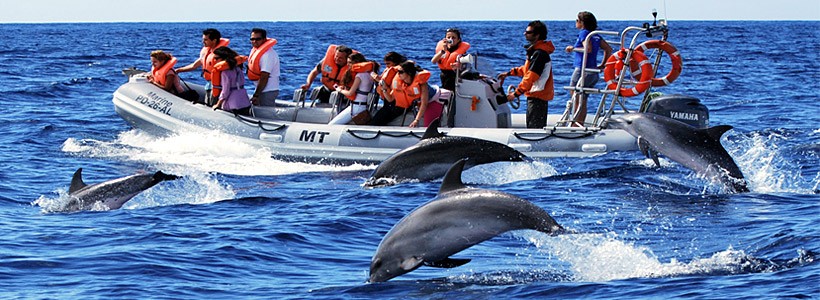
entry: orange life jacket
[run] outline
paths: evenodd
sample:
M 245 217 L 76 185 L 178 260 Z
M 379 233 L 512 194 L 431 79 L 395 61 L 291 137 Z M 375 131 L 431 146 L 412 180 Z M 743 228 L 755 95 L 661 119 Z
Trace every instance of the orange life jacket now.
M 351 65 L 350 71 L 355 80 L 356 74 L 361 73 L 367 73 L 371 72 L 374 68 L 374 64 L 370 60 L 365 62 L 358 63 Z M 365 94 L 370 92 L 358 92 L 362 89 L 361 82 L 358 90 L 352 94 L 346 97 L 351 100 L 355 100 L 357 94 Z M 352 81 L 348 84 L 352 85 Z
M 221 80 L 221 75 L 222 71 L 229 69 L 229 65 L 225 60 L 218 62 L 213 66 L 212 70 L 212 96 L 217 99 L 221 93 L 222 89 Z M 248 57 L 240 55 L 241 56 L 236 56 L 237 66 L 241 64 L 246 62 Z
M 330 91 L 334 90 L 334 84 L 339 84 L 341 81 L 343 75 L 347 70 L 349 66 L 347 65 L 340 67 L 335 63 L 335 56 L 337 45 L 330 45 L 327 50 L 326 54 L 321 64 L 321 81 Z
M 211 81 L 212 77 L 213 67 L 215 63 L 213 56 L 213 51 L 217 48 L 225 46 L 226 47 L 229 45 L 230 41 L 229 39 L 221 38 L 217 45 L 213 48 L 209 47 L 203 47 L 200 52 L 200 57 L 205 59 L 202 62 L 203 77 L 207 81 Z
M 268 38 L 260 47 L 256 48 L 252 48 L 248 60 L 248 70 L 247 75 L 249 80 L 254 81 L 259 81 L 261 74 L 261 66 L 260 61 L 262 56 L 275 45 L 277 44 L 277 39 Z
M 169 71 L 173 68 L 177 61 L 177 58 L 172 56 L 171 59 L 164 64 L 158 69 L 155 69 L 152 67 L 151 73 L 153 77 L 153 81 L 160 86 L 164 88 L 166 84 L 166 77 Z
M 450 52 L 443 41 L 439 41 L 436 47 L 436 53 L 438 53 L 444 49 L 445 53 L 438 62 L 438 65 L 441 70 L 453 70 L 452 66 L 456 61 L 458 55 L 465 55 L 467 51 L 470 47 L 469 43 L 461 41 L 455 51 Z
M 430 75 L 429 71 L 423 70 L 416 74 L 412 83 L 408 84 L 398 76 L 395 76 L 393 81 L 391 95 L 394 97 L 396 106 L 407 109 L 412 106 L 413 101 L 420 98 L 422 94 L 421 87 L 423 85 L 427 85 Z
M 381 75 L 381 79 L 378 83 L 379 86 L 386 85 L 388 86 L 391 85 L 397 73 L 397 68 L 395 65 L 394 67 L 390 67 L 385 69 L 382 73 Z M 381 88 L 377 88 L 377 91 L 381 98 L 384 99 L 386 98 Z

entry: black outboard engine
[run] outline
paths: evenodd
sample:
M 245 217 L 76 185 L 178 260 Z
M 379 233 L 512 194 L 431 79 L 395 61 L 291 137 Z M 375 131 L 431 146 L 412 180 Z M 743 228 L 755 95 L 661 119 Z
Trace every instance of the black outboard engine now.
M 709 118 L 708 108 L 701 103 L 699 99 L 693 97 L 677 94 L 665 95 L 650 100 L 647 110 L 648 113 L 652 113 L 672 118 L 679 121 L 683 122 L 698 128 L 708 128 Z

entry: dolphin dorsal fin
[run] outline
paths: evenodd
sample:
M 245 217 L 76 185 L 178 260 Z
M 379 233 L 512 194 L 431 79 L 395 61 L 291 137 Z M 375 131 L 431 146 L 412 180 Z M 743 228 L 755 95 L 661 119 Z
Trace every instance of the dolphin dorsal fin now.
M 703 130 L 707 133 L 707 134 L 716 140 L 720 140 L 723 134 L 727 131 L 731 129 L 733 129 L 733 127 L 729 125 L 719 125 L 717 126 L 711 127 Z
M 463 158 L 453 164 L 444 177 L 440 188 L 439 193 L 440 194 L 465 187 L 461 179 L 462 172 L 467 159 Z
M 87 185 L 83 182 L 82 177 L 82 168 L 78 168 L 78 170 L 74 173 L 69 189 L 69 194 L 70 194 L 76 191 L 85 187 Z
M 438 129 L 440 125 L 440 118 L 437 118 L 428 126 L 425 132 L 425 133 L 421 139 L 423 140 L 426 139 L 439 137 L 443 137 L 444 135 L 438 131 Z

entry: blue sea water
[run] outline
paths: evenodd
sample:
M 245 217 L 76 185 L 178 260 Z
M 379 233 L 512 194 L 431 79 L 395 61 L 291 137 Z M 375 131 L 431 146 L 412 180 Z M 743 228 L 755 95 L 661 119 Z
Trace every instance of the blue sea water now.
M 113 110 L 111 93 L 127 80 L 119 71 L 127 67 L 149 68 L 148 52 L 157 49 L 170 51 L 186 64 L 196 59 L 202 28 L 217 27 L 240 53 L 249 52 L 249 28 L 262 27 L 279 40 L 283 96 L 299 86 L 330 43 L 346 43 L 374 60 L 394 49 L 438 73 L 428 61 L 445 28 L 460 27 L 475 51 L 490 60 L 498 72 L 523 63 L 523 32 L 527 22 L 376 22 L 0 24 L 0 112 L 0 298 L 94 298 L 169 299 L 192 298 L 342 299 L 347 298 L 493 299 L 500 298 L 820 298 L 820 202 L 820 83 L 820 22 L 718 22 L 672 21 L 670 39 L 684 58 L 684 72 L 675 83 L 658 91 L 698 96 L 711 110 L 711 123 L 735 126 L 721 140 L 749 180 L 751 193 L 727 194 L 678 164 L 662 158 L 660 169 L 639 153 L 614 153 L 592 158 L 549 159 L 530 164 L 494 164 L 465 171 L 466 183 L 514 194 L 534 202 L 577 234 L 549 237 L 529 230 L 504 234 L 458 254 L 473 261 L 456 269 L 423 268 L 381 284 L 365 284 L 370 259 L 383 235 L 406 213 L 435 196 L 439 183 L 411 183 L 371 190 L 360 187 L 375 165 L 329 166 L 271 160 L 268 151 L 218 134 L 185 133 L 161 138 L 130 128 Z M 49 210 L 64 200 L 74 170 L 83 167 L 86 183 L 98 182 L 139 172 L 159 169 L 185 178 L 160 184 L 127 203 L 123 209 L 65 214 Z M 572 57 L 558 50 L 553 56 L 557 96 L 549 110 L 560 113 L 568 95 L 560 87 L 570 82 Z M 577 34 L 573 22 L 549 22 L 550 38 L 559 50 L 572 43 Z M 602 21 L 603 29 L 616 30 L 642 22 Z M 187 73 L 183 78 L 200 83 L 197 74 Z

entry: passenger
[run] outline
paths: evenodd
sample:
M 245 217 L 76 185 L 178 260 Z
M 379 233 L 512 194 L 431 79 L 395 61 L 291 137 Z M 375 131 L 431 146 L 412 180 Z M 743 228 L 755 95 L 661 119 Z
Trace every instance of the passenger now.
M 241 65 L 238 64 L 236 57 L 240 55 L 228 47 L 218 47 L 213 52 L 213 56 L 217 64 L 217 69 L 222 64 L 227 64 L 227 68 L 220 72 L 221 90 L 217 103 L 213 106 L 214 110 L 219 109 L 232 112 L 236 114 L 249 116 L 251 104 L 247 93 L 244 88 L 245 80 Z
M 376 83 L 377 81 L 378 86 L 386 88 L 389 91 L 393 80 L 397 72 L 398 65 L 407 61 L 407 58 L 396 52 L 390 51 L 384 57 L 385 70 L 380 75 L 374 72 L 370 75 Z M 377 88 L 377 91 L 381 99 L 386 99 L 385 92 L 382 88 Z M 393 102 L 383 101 L 384 105 L 393 105 Z
M 456 76 L 456 72 L 454 69 L 458 55 L 465 55 L 470 47 L 469 43 L 462 41 L 460 31 L 455 28 L 450 28 L 446 30 L 445 37 L 436 44 L 436 53 L 430 62 L 436 63 L 439 67 L 441 71 L 440 77 L 441 79 L 441 87 L 450 91 L 455 91 Z
M 367 105 L 368 95 L 371 91 L 373 87 L 373 79 L 370 74 L 372 72 L 378 72 L 379 64 L 375 61 L 368 61 L 362 53 L 353 53 L 348 58 L 347 64 L 351 67 L 345 72 L 341 82 L 343 84 L 335 89 L 351 100 L 351 104 L 330 121 L 329 124 L 346 124 L 350 122 L 354 116 L 367 110 Z M 350 88 L 344 88 L 344 86 L 350 86 Z
M 570 86 L 575 87 L 580 78 L 582 66 L 588 69 L 595 68 L 604 69 L 605 63 L 613 51 L 611 47 L 600 35 L 595 35 L 590 38 L 590 45 L 583 44 L 590 32 L 598 29 L 596 17 L 590 12 L 586 11 L 578 12 L 575 24 L 576 29 L 581 29 L 574 45 L 568 46 L 564 49 L 567 53 L 571 53 L 577 48 L 586 49 L 587 55 L 587 61 L 582 63 L 584 52 L 575 52 L 573 65 L 574 69 L 571 79 Z M 572 97 L 574 107 L 577 113 L 574 120 L 579 126 L 584 123 L 587 113 L 587 94 L 583 94 L 579 99 Z M 598 73 L 586 71 L 584 77 L 584 88 L 593 88 L 599 79 Z M 604 49 L 603 59 L 600 65 L 597 64 L 597 57 L 599 49 Z M 571 90 L 570 94 L 571 96 L 575 93 Z
M 178 59 L 161 50 L 155 50 L 150 53 L 150 58 L 152 66 L 151 74 L 148 76 L 148 80 L 152 83 L 175 95 L 178 95 L 184 91 L 179 79 L 178 75 L 174 72 L 173 68 Z
M 513 68 L 509 71 L 498 75 L 499 79 L 503 81 L 507 76 L 523 77 L 521 82 L 515 91 L 508 94 L 506 98 L 510 101 L 523 94 L 527 97 L 527 103 L 526 122 L 527 128 L 542 128 L 546 126 L 548 110 L 548 102 L 554 98 L 554 85 L 550 53 L 555 49 L 551 41 L 546 40 L 548 31 L 546 25 L 540 21 L 536 20 L 530 22 L 524 33 L 525 38 L 530 44 L 526 47 L 527 59 L 523 66 Z
M 306 83 L 300 87 L 303 90 L 309 90 L 317 75 L 321 74 L 321 81 L 324 87 L 318 96 L 320 103 L 328 103 L 331 91 L 335 91 L 335 86 L 340 84 L 341 79 L 348 67 L 347 62 L 347 57 L 355 51 L 343 45 L 330 45 L 327 50 L 325 56 L 308 75 Z
M 407 109 L 411 108 L 416 100 L 420 100 L 418 112 L 413 120 L 409 125 L 410 128 L 417 127 L 422 116 L 425 116 L 425 126 L 427 126 L 436 118 L 440 116 L 433 116 L 429 117 L 425 113 L 427 109 L 429 100 L 433 97 L 429 94 L 431 90 L 436 92 L 429 87 L 428 81 L 431 73 L 420 68 L 413 61 L 406 61 L 396 68 L 397 75 L 393 80 L 390 88 L 382 86 L 381 88 L 386 97 L 386 101 L 395 103 L 395 105 L 385 105 L 378 111 L 369 124 L 372 125 L 386 125 L 395 118 L 404 115 Z
M 277 39 L 267 38 L 266 30 L 258 28 L 252 28 L 250 40 L 252 48 L 249 56 L 247 78 L 252 81 L 256 87 L 251 100 L 254 105 L 265 106 L 275 106 L 275 101 L 279 94 L 280 61 L 277 53 L 273 46 L 277 44 Z
M 209 106 L 213 104 L 211 89 L 212 89 L 211 77 L 212 69 L 214 64 L 213 53 L 214 49 L 229 45 L 230 41 L 221 37 L 221 34 L 218 30 L 211 28 L 203 30 L 202 35 L 203 47 L 201 48 L 199 58 L 192 63 L 186 66 L 175 69 L 176 73 L 191 71 L 200 67 L 202 67 L 202 75 L 206 82 L 205 88 L 206 94 L 206 102 Z

